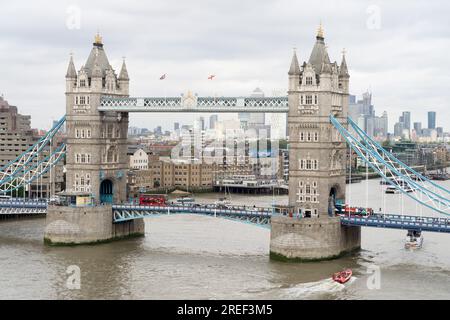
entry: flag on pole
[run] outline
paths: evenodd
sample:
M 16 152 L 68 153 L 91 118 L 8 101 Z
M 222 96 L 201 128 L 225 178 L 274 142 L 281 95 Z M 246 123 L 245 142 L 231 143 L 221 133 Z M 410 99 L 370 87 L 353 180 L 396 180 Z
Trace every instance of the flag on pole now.
M 163 80 L 166 78 L 166 74 L 164 74 L 158 79 Z
M 214 75 L 211 75 L 207 78 L 210 80 L 214 80 L 212 79 L 216 76 Z

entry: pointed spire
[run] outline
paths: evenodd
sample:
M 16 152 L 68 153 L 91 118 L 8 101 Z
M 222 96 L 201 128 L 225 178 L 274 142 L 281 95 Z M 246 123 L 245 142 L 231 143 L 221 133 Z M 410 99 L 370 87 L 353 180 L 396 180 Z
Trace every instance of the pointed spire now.
M 343 49 L 342 54 L 342 61 L 341 63 L 339 75 L 342 76 L 349 76 L 348 69 L 345 57 L 346 52 L 345 49 Z
M 123 62 L 122 67 L 120 72 L 119 77 L 118 79 L 121 80 L 129 80 L 129 77 L 125 61 L 125 57 L 123 57 Z
M 319 39 L 324 40 L 324 31 L 322 26 L 322 22 L 320 22 L 317 32 L 316 38 Z
M 77 75 L 73 60 L 73 55 L 71 52 L 70 57 L 70 59 L 66 75 L 66 78 L 76 78 L 77 76 Z
M 289 75 L 300 75 L 300 69 L 296 53 L 296 49 L 294 48 L 293 56 L 291 62 L 290 68 L 288 74 Z

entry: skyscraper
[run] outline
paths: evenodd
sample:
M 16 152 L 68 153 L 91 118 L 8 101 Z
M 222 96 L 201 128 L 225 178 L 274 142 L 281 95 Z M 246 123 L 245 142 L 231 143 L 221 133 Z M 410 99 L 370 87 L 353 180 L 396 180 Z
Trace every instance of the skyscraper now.
M 374 137 L 386 137 L 387 135 L 388 120 L 387 113 L 383 112 L 382 116 L 375 116 L 375 110 L 371 100 L 372 96 L 371 92 L 364 92 L 362 100 L 356 100 L 356 97 L 352 95 L 349 98 L 349 114 L 350 118 L 358 124 L 369 136 Z
M 241 127 L 245 129 L 249 126 L 263 126 L 265 123 L 265 113 L 239 113 L 238 116 L 239 120 L 241 123 Z M 264 97 L 264 94 L 260 88 L 256 88 L 252 93 L 251 96 L 256 98 L 260 97 Z
M 398 121 L 400 122 L 395 123 L 394 128 L 394 136 L 399 137 L 401 137 L 403 134 L 404 127 L 404 123 L 402 121 Z
M 422 125 L 421 122 L 414 122 L 414 129 L 416 133 L 417 134 L 421 134 L 422 129 Z
M 411 113 L 408 111 L 404 111 L 403 113 L 402 111 L 402 116 L 404 127 L 404 129 L 406 129 L 410 130 L 411 128 Z
M 204 117 L 200 117 L 196 119 L 194 123 L 194 128 L 200 131 L 204 131 L 205 129 L 205 121 Z
M 429 111 L 428 114 L 428 129 L 436 129 L 436 112 L 432 111 Z
M 216 129 L 217 124 L 218 120 L 218 115 L 214 114 L 215 115 L 211 115 L 209 119 L 209 129 Z

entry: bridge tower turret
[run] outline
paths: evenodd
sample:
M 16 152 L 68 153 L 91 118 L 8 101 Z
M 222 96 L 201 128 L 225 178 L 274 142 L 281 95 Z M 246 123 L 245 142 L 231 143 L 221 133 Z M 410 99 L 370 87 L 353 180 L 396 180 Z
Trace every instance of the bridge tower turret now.
M 347 124 L 349 75 L 344 57 L 340 67 L 330 60 L 325 43 L 323 30 L 320 26 L 316 37 L 316 41 L 308 61 L 299 66 L 295 52 L 288 72 L 289 78 L 288 100 L 289 106 L 288 120 L 289 142 L 289 204 L 293 218 L 272 219 L 271 252 L 274 257 L 281 256 L 287 258 L 311 260 L 333 257 L 359 246 L 359 229 L 353 233 L 340 226 L 339 218 L 335 216 L 335 200 L 345 201 L 346 175 L 346 145 L 344 140 L 330 122 L 329 116 L 334 115 L 345 127 Z

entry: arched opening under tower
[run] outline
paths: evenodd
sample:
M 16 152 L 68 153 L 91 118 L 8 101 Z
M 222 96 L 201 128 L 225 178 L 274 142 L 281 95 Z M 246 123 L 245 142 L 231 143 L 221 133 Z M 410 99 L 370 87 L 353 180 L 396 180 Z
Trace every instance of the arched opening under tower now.
M 111 180 L 107 179 L 106 179 L 102 181 L 100 185 L 100 202 L 109 204 L 113 203 L 113 183 Z

